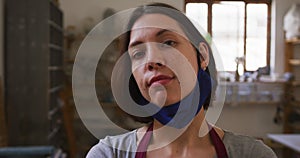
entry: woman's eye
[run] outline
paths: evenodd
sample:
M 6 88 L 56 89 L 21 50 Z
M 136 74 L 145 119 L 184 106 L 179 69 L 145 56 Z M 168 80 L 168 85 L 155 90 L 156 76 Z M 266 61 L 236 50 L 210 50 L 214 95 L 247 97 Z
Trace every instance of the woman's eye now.
M 169 46 L 174 47 L 176 44 L 176 42 L 172 40 L 168 40 L 163 42 L 163 46 L 166 46 L 164 47 Z
M 138 51 L 134 53 L 133 52 L 132 58 L 134 59 L 138 59 L 142 58 L 145 54 L 146 53 L 142 51 Z

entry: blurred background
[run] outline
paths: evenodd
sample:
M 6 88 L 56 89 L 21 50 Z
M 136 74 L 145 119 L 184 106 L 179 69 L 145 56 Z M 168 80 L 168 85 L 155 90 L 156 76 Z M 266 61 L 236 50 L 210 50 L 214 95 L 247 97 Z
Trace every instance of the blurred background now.
M 141 125 L 133 120 L 117 106 L 110 90 L 111 74 L 118 57 L 119 39 L 112 41 L 105 51 L 98 63 L 95 78 L 96 92 L 104 113 L 98 113 L 100 107 L 92 103 L 79 108 L 75 106 L 72 90 L 72 69 L 78 49 L 88 33 L 99 23 L 104 19 L 120 11 L 151 2 L 153 0 L 86 0 L 0 0 L 0 157 L 84 157 L 90 148 L 98 142 L 98 138 L 125 132 L 122 128 L 130 130 L 137 128 Z M 216 125 L 226 130 L 254 137 L 263 141 L 275 151 L 278 156 L 284 158 L 299 157 L 300 149 L 300 67 L 300 0 L 186 0 L 163 0 L 162 2 L 172 5 L 185 13 L 202 27 L 207 40 L 218 52 L 223 64 L 217 63 L 219 84 L 217 89 L 215 101 L 210 108 L 214 109 L 222 98 L 222 91 L 225 90 L 225 100 L 221 115 L 217 120 Z M 83 89 L 80 93 L 86 96 L 88 101 L 92 92 Z M 112 29 L 119 29 L 118 20 L 108 26 Z M 110 37 L 112 33 L 108 32 L 102 39 Z

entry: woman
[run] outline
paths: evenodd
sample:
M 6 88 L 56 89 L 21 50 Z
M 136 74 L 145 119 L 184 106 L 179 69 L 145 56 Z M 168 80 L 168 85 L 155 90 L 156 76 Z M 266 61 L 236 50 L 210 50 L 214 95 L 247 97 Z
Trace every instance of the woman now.
M 247 157 L 264 158 L 271 158 L 276 157 L 272 150 L 261 142 L 245 136 L 236 135 L 232 133 L 211 125 L 205 121 L 205 115 L 204 110 L 207 109 L 210 103 L 211 93 L 215 91 L 215 65 L 211 50 L 209 46 L 205 40 L 186 16 L 174 8 L 168 5 L 160 3 L 155 3 L 139 7 L 134 11 L 129 21 L 128 27 L 128 31 L 124 39 L 125 47 L 123 51 L 129 56 L 132 73 L 129 83 L 129 89 L 132 99 L 138 104 L 142 106 L 148 107 L 143 116 L 151 116 L 149 117 L 134 117 L 138 120 L 148 124 L 142 128 L 117 136 L 107 137 L 103 139 L 89 151 L 87 158 L 100 157 L 140 158 L 163 157 L 183 157 L 192 158 L 196 157 L 241 158 Z

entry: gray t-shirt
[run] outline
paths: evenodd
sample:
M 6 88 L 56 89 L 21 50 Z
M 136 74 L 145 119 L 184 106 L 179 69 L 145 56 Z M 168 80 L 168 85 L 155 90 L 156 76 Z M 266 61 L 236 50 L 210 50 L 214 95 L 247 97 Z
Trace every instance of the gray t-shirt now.
M 108 136 L 100 140 L 99 143 L 92 147 L 88 153 L 86 158 L 134 158 L 136 153 L 131 151 L 136 151 L 137 147 L 137 130 L 135 130 L 121 135 L 113 136 Z M 226 131 L 223 138 L 223 142 L 226 148 L 229 158 L 278 158 L 273 151 L 261 141 L 257 140 L 247 136 L 238 135 L 231 132 Z M 117 150 L 119 149 L 125 149 L 123 150 Z

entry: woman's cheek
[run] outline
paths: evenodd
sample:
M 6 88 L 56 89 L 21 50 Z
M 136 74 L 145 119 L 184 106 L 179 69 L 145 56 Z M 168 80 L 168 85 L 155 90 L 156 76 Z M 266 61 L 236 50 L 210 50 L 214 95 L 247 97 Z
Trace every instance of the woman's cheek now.
M 145 99 L 149 100 L 149 97 L 147 87 L 145 84 L 145 82 L 141 76 L 137 71 L 137 69 L 133 74 L 134 77 L 137 83 L 139 89 L 141 93 Z

